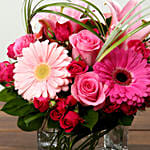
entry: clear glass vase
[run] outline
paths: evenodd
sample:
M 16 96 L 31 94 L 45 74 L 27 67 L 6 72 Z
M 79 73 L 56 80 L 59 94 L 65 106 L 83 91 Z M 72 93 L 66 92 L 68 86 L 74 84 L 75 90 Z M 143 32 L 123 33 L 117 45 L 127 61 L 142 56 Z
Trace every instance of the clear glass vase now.
M 106 150 L 128 150 L 128 126 L 124 126 L 120 125 L 111 130 L 108 134 L 104 135 L 104 148 L 101 149 Z
M 55 129 L 48 129 L 46 130 L 38 130 L 37 132 L 37 136 L 38 150 L 54 150 L 52 149 L 56 150 L 55 149 L 57 146 L 57 142 L 56 138 L 57 134 L 58 131 Z
M 37 144 L 38 150 L 76 150 L 80 149 L 85 150 L 100 150 L 100 146 L 101 148 L 103 144 L 102 140 L 101 140 L 104 135 L 105 134 L 109 132 L 106 130 L 98 131 L 94 133 L 87 132 L 86 130 L 81 130 L 75 134 L 67 134 L 63 131 L 65 130 L 49 128 L 47 126 L 46 120 L 45 122 L 41 128 L 37 132 Z

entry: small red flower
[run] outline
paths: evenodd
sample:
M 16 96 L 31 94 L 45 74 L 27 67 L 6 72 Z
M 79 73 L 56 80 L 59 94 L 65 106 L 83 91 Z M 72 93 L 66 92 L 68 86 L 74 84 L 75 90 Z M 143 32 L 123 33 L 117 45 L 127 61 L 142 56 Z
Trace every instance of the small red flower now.
M 103 110 L 105 113 L 110 113 L 117 112 L 119 110 L 120 106 L 119 104 L 115 103 L 111 103 L 109 99 L 107 99 L 104 107 Z
M 69 106 L 75 106 L 77 104 L 77 100 L 71 95 L 69 96 L 68 96 L 66 100 L 66 104 Z
M 71 77 L 75 77 L 77 75 L 87 72 L 89 67 L 88 66 L 84 61 L 80 60 L 78 61 L 73 61 L 68 65 L 67 69 L 68 71 L 71 75 Z
M 68 22 L 61 24 L 57 22 L 56 24 L 55 33 L 56 39 L 63 42 L 66 41 L 70 40 L 69 39 L 69 36 L 73 33 L 73 29 L 71 24 L 68 20 Z
M 50 114 L 50 118 L 55 121 L 60 121 L 58 120 L 62 117 L 62 113 L 60 113 L 57 109 L 55 109 L 51 111 Z
M 42 97 L 37 98 L 34 98 L 33 102 L 36 109 L 37 109 L 41 112 L 45 112 L 49 107 L 49 98 L 45 98 L 41 96 Z
M 122 103 L 120 107 L 121 111 L 125 114 L 128 115 L 132 115 L 136 113 L 137 111 L 137 107 L 136 106 L 132 106 L 131 104 L 131 106 L 125 103 Z
M 13 72 L 14 68 L 14 64 L 11 64 L 7 61 L 3 61 L 5 62 L 1 62 L 0 65 L 0 82 L 9 82 L 13 81 L 13 77 L 14 73 Z
M 141 42 L 143 41 L 137 40 L 130 40 L 128 43 L 128 48 L 131 48 L 138 53 L 141 53 L 146 60 L 150 55 L 150 50 L 146 48 L 145 44 L 143 43 Z
M 68 133 L 72 131 L 80 122 L 83 123 L 83 119 L 81 119 L 78 113 L 71 111 L 69 111 L 65 116 L 60 119 L 60 123 L 61 129 L 62 127 L 65 131 L 66 132 Z

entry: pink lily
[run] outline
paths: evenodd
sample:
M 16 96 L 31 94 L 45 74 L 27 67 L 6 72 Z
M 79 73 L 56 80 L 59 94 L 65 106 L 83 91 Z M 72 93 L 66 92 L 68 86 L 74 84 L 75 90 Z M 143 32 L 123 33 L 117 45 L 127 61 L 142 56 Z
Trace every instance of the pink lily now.
M 110 30 L 114 29 L 114 28 L 128 12 L 140 2 L 139 0 L 129 0 L 127 4 L 122 9 L 121 7 L 116 1 L 112 0 L 107 0 L 107 4 L 109 7 L 111 11 L 112 20 Z M 144 40 L 144 39 L 150 32 L 150 26 L 147 26 L 147 27 L 138 32 L 131 37 L 126 40 L 127 43 L 128 41 L 133 39 Z M 131 31 L 135 29 L 141 25 L 142 25 L 142 21 L 141 20 L 139 21 L 129 28 L 127 29 L 123 35 L 123 36 L 127 34 Z M 124 20 L 126 21 L 129 17 L 133 15 L 140 10 L 141 10 L 141 6 L 139 6 Z M 142 16 L 141 15 L 140 13 L 138 16 L 134 18 L 135 19 L 130 22 L 129 23 L 129 24 L 138 19 Z
M 38 14 L 33 18 L 31 22 L 32 28 L 34 33 L 36 33 L 38 39 L 39 38 L 42 36 L 43 30 L 46 36 L 48 31 L 50 35 L 50 32 L 46 29 L 49 29 L 51 32 L 55 32 L 56 26 L 58 23 L 63 25 L 64 24 L 68 22 L 71 24 L 73 33 L 75 33 L 79 31 L 81 27 L 81 26 L 65 18 L 54 14 L 48 13 L 41 13 L 43 14 Z M 87 19 L 88 18 L 85 18 L 81 19 L 82 13 L 74 9 L 67 7 L 65 7 L 62 11 L 61 8 L 62 7 L 50 7 L 49 10 L 51 10 L 59 12 L 63 11 L 62 12 L 65 14 L 71 17 L 84 23 L 86 23 Z M 77 1 L 73 3 L 80 5 L 84 7 L 88 7 L 87 6 L 86 4 L 82 2 L 77 0 Z

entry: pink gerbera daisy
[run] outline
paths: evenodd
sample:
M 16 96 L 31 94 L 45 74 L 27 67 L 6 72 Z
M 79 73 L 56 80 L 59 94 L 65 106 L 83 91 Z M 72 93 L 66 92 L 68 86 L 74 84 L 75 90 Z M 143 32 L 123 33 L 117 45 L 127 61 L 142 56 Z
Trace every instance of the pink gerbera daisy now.
M 38 41 L 29 45 L 31 46 L 28 48 L 24 48 L 23 51 L 23 57 L 19 58 L 18 59 L 18 63 L 15 64 L 14 74 L 15 72 L 14 79 L 15 89 L 17 89 L 20 96 L 21 95 L 22 95 L 24 99 L 31 100 L 35 97 L 41 97 L 39 96 L 54 98 L 56 95 L 56 93 L 61 91 L 62 90 L 68 90 L 68 88 L 69 80 L 66 78 L 70 76 L 66 68 L 70 63 L 72 59 L 67 55 L 68 51 L 63 47 L 58 47 L 58 44 L 54 42 L 49 45 L 47 41 L 41 42 L 41 43 Z
M 117 48 L 114 50 L 100 62 L 97 62 L 94 66 L 94 70 L 100 77 L 102 82 L 108 84 L 108 96 L 110 96 L 110 101 L 113 103 L 121 104 L 121 103 L 125 102 L 129 105 L 132 105 L 139 106 L 144 102 L 144 98 L 142 97 L 147 97 L 148 95 L 148 87 L 150 84 L 150 78 L 149 76 L 150 72 L 147 64 L 147 60 L 142 58 L 144 57 L 143 56 L 130 49 L 127 50 L 129 51 L 126 51 L 122 49 Z

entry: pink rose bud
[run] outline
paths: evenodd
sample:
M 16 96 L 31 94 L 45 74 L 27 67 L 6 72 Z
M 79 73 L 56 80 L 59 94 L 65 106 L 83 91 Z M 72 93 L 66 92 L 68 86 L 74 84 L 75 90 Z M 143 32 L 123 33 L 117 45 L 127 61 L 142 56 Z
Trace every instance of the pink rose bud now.
M 34 98 L 33 102 L 36 109 L 37 109 L 41 112 L 46 112 L 44 111 L 48 110 L 49 106 L 49 98 L 45 98 L 41 96 L 42 97 L 36 98 Z
M 68 96 L 66 100 L 66 104 L 70 106 L 75 106 L 77 104 L 77 100 L 71 95 L 69 96 Z
M 19 38 L 12 44 L 7 48 L 8 50 L 8 54 L 7 52 L 8 57 L 15 59 L 17 58 L 15 57 L 21 57 L 22 56 L 22 52 L 23 48 L 25 48 L 29 47 L 30 43 L 34 43 L 35 42 L 35 38 L 34 35 L 30 34 L 28 34 Z
M 69 40 L 73 48 L 72 51 L 72 55 L 73 59 L 75 59 L 79 56 L 90 66 L 94 64 L 96 60 L 96 58 L 102 46 L 102 41 L 95 35 L 91 32 L 87 30 L 83 30 L 79 32 L 79 33 L 71 35 L 69 38 Z
M 75 77 L 77 75 L 87 72 L 89 67 L 88 66 L 85 62 L 80 60 L 78 61 L 74 61 L 76 60 L 72 61 L 68 66 L 67 69 L 68 71 L 71 75 L 71 77 Z
M 98 75 L 96 73 L 92 72 L 86 72 L 86 73 L 76 76 L 74 83 L 71 88 L 71 92 L 75 99 L 85 106 L 94 106 L 94 110 L 97 110 L 102 108 L 105 102 L 105 97 L 106 99 L 105 92 L 107 88 L 107 85 L 105 85 L 102 83 L 101 82 Z
M 0 82 L 9 82 L 13 81 L 13 77 L 14 73 L 13 72 L 14 68 L 14 64 L 11 64 L 7 61 L 3 61 L 5 62 L 1 62 L 0 65 Z
M 72 34 L 73 30 L 72 26 L 70 22 L 68 22 L 61 24 L 57 22 L 56 24 L 55 33 L 56 39 L 63 42 L 69 40 L 69 36 Z
M 69 111 L 65 116 L 60 119 L 60 127 L 64 129 L 66 133 L 67 132 L 68 133 L 72 131 L 80 122 L 83 123 L 83 119 L 81 119 L 78 113 L 71 111 Z

